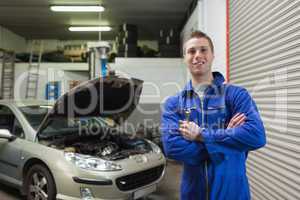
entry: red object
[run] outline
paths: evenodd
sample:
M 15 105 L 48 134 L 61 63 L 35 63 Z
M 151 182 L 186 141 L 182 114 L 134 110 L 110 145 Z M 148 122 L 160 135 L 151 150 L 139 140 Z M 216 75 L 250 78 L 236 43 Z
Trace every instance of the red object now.
M 229 77 L 230 71 L 230 56 L 229 39 L 230 41 L 229 28 L 230 28 L 229 25 L 230 25 L 229 22 L 229 0 L 226 0 L 226 82 L 229 82 L 230 80 L 230 75 Z

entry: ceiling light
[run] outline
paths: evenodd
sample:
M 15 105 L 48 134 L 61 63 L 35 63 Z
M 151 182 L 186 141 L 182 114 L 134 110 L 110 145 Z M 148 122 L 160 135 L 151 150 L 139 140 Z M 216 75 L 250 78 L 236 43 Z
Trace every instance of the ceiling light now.
M 69 30 L 72 31 L 80 31 L 95 32 L 110 31 L 112 30 L 112 28 L 108 26 L 95 26 L 91 27 L 69 27 Z
M 89 5 L 85 6 L 52 6 L 49 8 L 53 11 L 58 12 L 102 12 L 104 11 L 104 7 L 102 6 L 94 6 Z

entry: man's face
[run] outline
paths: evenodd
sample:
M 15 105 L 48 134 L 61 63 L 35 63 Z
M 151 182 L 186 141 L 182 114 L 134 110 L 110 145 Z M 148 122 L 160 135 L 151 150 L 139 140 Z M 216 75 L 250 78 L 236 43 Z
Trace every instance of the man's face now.
M 192 38 L 185 43 L 185 46 L 184 59 L 189 69 L 192 76 L 205 76 L 210 74 L 211 72 L 211 68 L 214 57 L 214 55 L 207 39 L 205 38 Z

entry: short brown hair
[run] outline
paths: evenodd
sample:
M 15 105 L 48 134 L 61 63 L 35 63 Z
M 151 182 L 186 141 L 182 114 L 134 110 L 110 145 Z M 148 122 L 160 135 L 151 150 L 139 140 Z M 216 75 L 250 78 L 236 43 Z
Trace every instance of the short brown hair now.
M 186 41 L 183 46 L 183 54 L 185 54 L 185 45 L 187 41 L 193 38 L 206 38 L 208 40 L 210 47 L 213 53 L 214 51 L 214 46 L 212 41 L 210 37 L 205 33 L 201 31 L 197 30 L 195 31 L 193 31 L 190 35 L 190 36 Z

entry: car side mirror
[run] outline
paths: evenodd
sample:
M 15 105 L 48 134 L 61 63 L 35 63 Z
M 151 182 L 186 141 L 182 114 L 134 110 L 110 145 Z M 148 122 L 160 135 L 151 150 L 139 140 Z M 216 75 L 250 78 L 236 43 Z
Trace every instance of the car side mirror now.
M 16 139 L 16 136 L 12 135 L 10 131 L 7 129 L 0 129 L 0 139 L 7 139 L 8 141 L 12 141 Z

